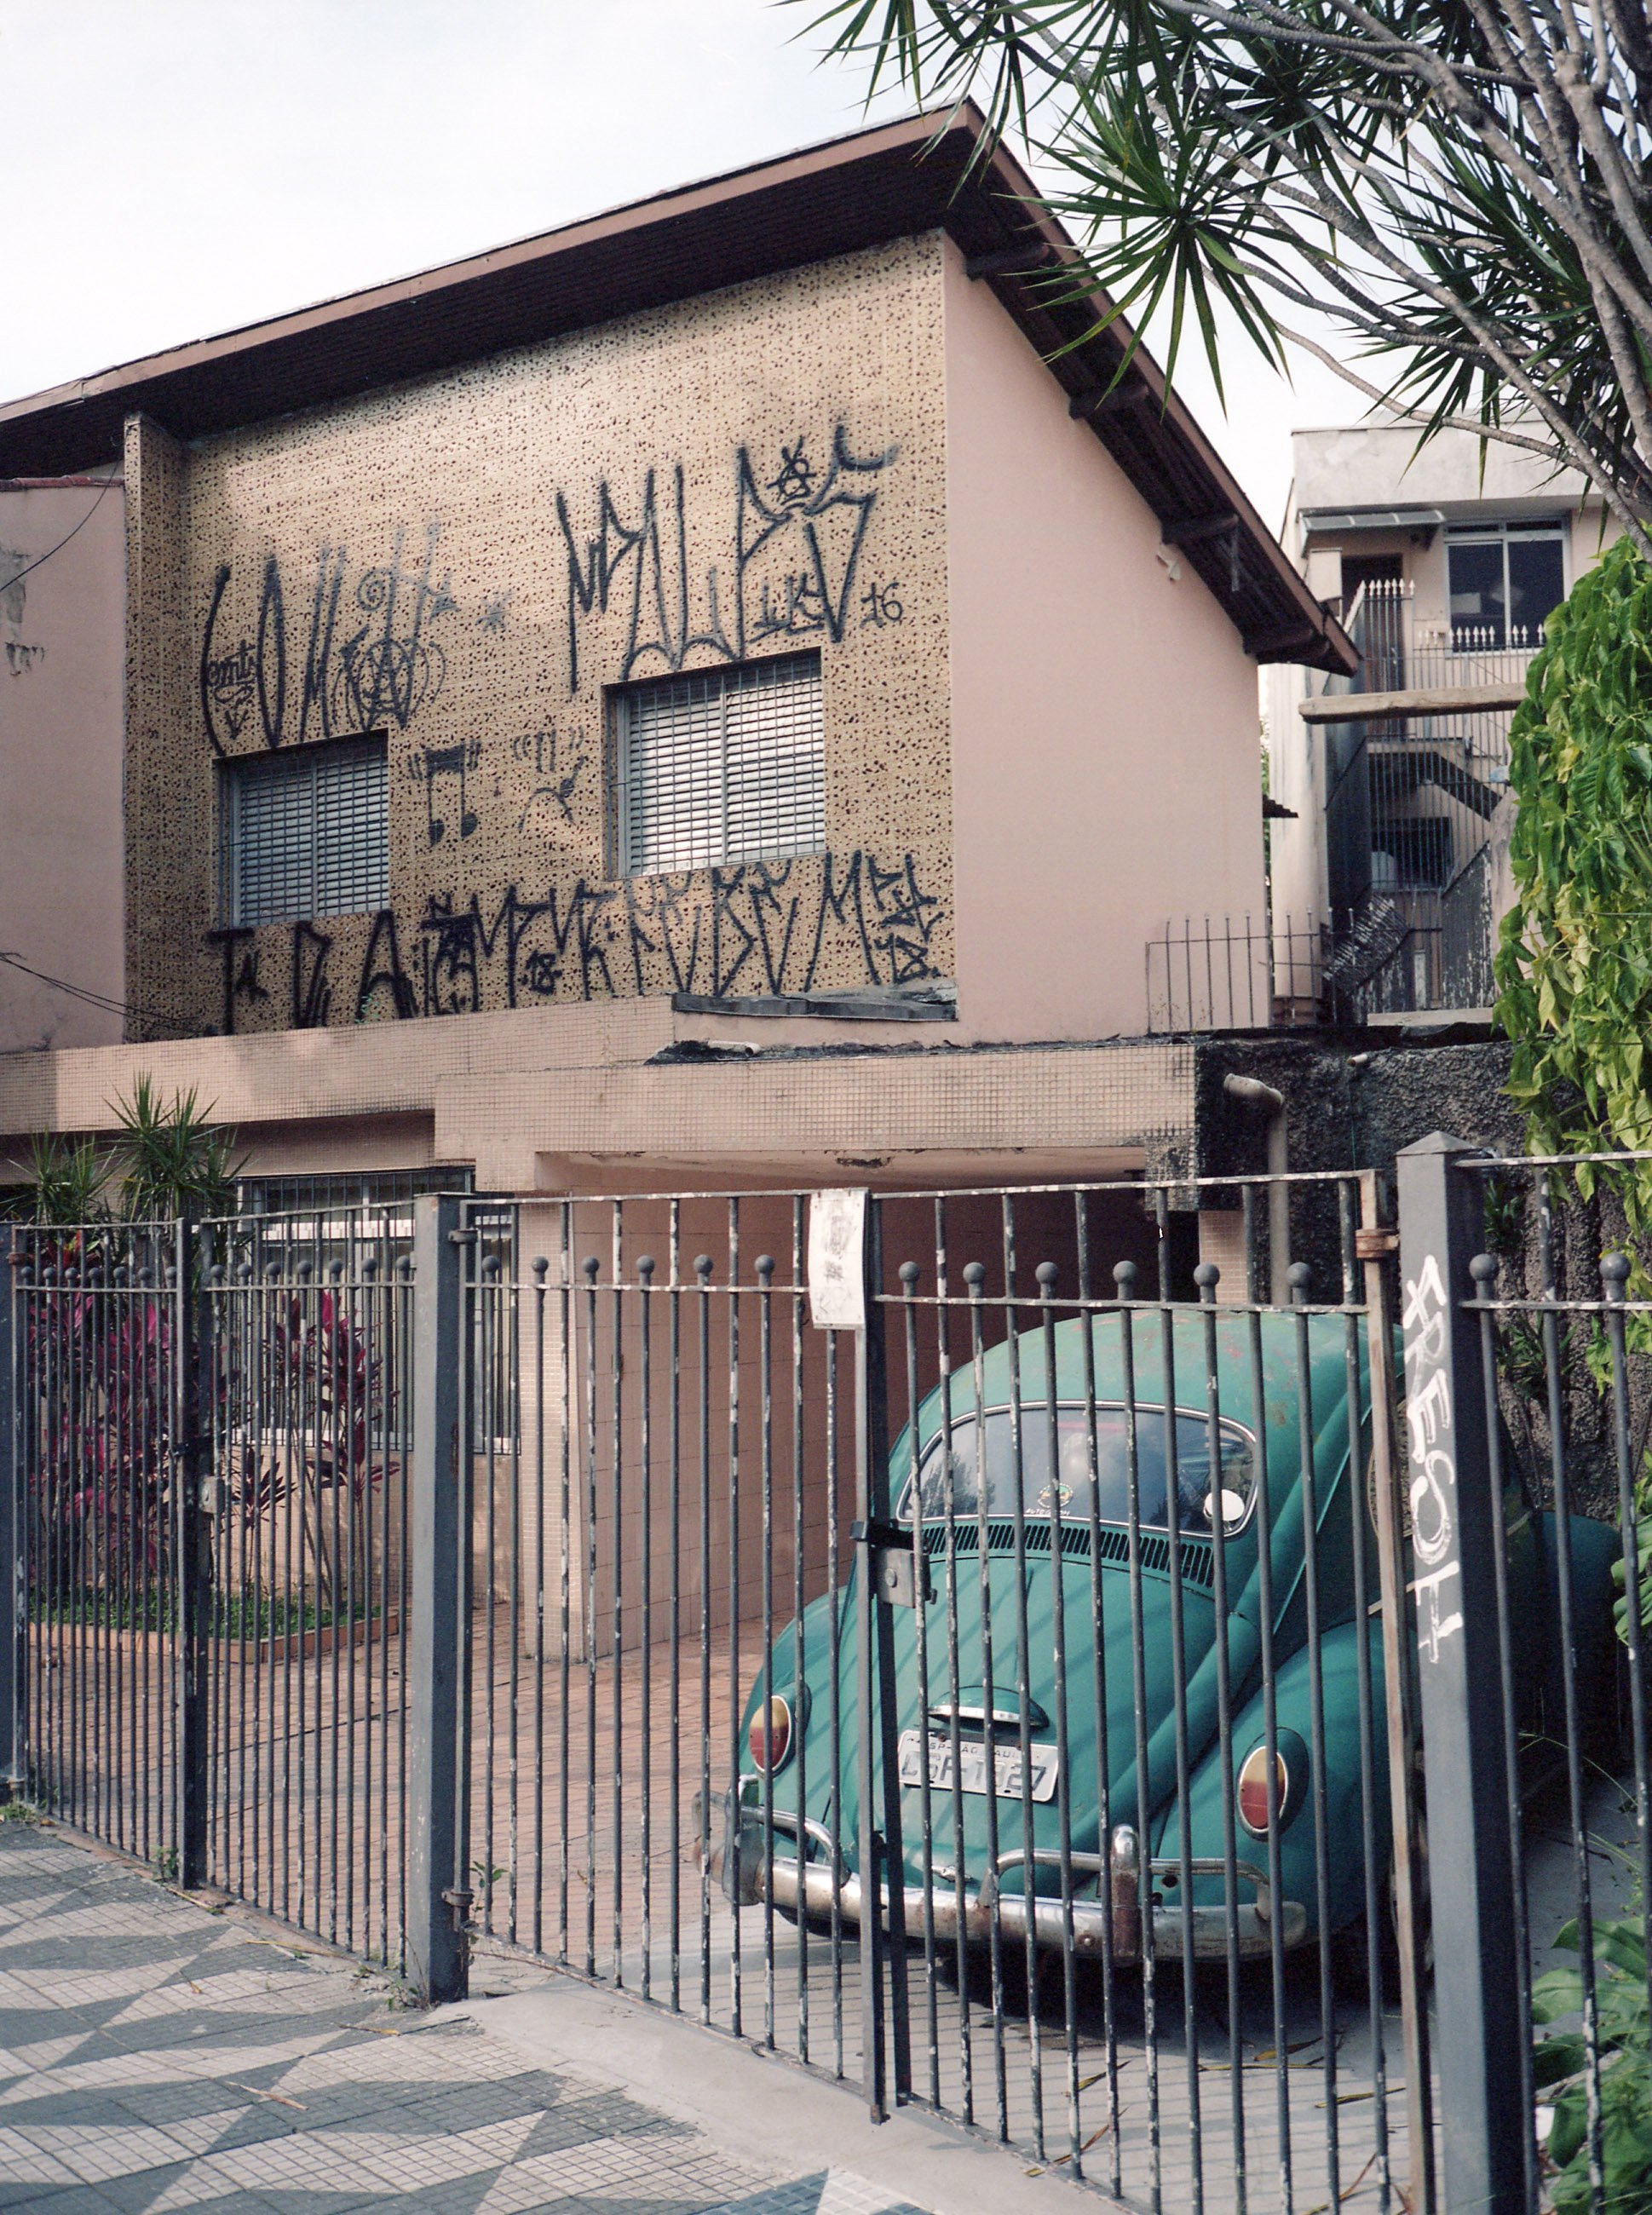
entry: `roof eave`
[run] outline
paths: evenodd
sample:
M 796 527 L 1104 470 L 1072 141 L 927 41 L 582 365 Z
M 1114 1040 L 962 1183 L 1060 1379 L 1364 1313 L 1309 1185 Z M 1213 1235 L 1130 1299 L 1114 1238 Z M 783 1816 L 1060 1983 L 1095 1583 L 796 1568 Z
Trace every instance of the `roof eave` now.
M 980 114 L 965 107 L 910 117 L 614 211 L 445 267 L 169 350 L 0 407 L 0 476 L 64 475 L 105 463 L 118 451 L 125 418 L 147 413 L 181 439 L 208 435 L 455 367 L 497 352 L 902 236 L 944 227 L 967 257 L 998 261 L 988 280 L 1081 413 L 1111 386 L 1131 334 L 1101 298 L 1053 298 L 1050 274 L 1078 261 L 1078 250 L 1059 225 L 1035 206 L 1032 183 L 1003 147 L 980 159 Z M 1139 351 L 1129 371 L 1145 392 L 1139 408 L 1089 415 L 1090 428 L 1156 513 L 1187 561 L 1219 598 L 1253 657 L 1353 673 L 1353 647 L 1317 601 L 1150 356 Z M 1002 266 L 1027 249 L 1027 272 Z

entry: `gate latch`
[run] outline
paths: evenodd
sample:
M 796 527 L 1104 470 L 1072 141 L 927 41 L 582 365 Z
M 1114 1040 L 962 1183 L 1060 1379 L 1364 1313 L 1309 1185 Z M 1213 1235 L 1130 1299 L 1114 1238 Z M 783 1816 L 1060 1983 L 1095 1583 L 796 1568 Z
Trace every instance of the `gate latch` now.
M 917 1607 L 918 1579 L 913 1532 L 908 1525 L 880 1520 L 856 1521 L 851 1525 L 851 1538 L 868 1549 L 869 1572 L 876 1596 L 888 1604 L 912 1608 Z M 923 1598 L 927 1603 L 934 1598 L 926 1557 L 922 1564 Z

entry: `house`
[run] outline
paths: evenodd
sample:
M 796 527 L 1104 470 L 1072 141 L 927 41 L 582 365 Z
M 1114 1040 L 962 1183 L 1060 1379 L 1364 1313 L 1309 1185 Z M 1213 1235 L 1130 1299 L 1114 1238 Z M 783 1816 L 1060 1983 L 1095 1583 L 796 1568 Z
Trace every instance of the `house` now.
M 464 1182 L 483 1190 L 554 1193 L 876 1181 L 924 1187 L 1189 1164 L 1198 1150 L 1194 1058 L 1187 1043 L 1151 1037 L 1147 943 L 1171 917 L 1265 909 L 1256 669 L 1282 659 L 1350 675 L 1351 647 L 1150 359 L 1059 285 L 1071 248 L 1007 154 L 973 161 L 978 117 L 951 112 L 879 128 L 0 407 L 0 533 L 20 657 L 1 674 L 0 942 L 29 968 L 0 977 L 11 1053 L 0 1065 L 0 1144 L 15 1165 L 34 1132 L 102 1131 L 138 1071 L 197 1091 L 241 1132 L 255 1200 Z M 67 830 L 19 880 L 9 858 L 54 813 Z
M 1618 535 L 1618 526 L 1580 476 L 1548 468 L 1539 457 L 1447 430 L 1418 451 L 1414 428 L 1379 422 L 1296 433 L 1286 543 L 1316 598 L 1339 614 L 1362 657 L 1355 679 L 1270 670 L 1264 684 L 1272 800 L 1285 810 L 1270 831 L 1276 948 L 1299 947 L 1308 930 L 1330 931 L 1330 997 L 1374 1023 L 1483 1010 L 1495 995 L 1489 968 L 1496 922 L 1513 898 L 1505 868 L 1514 803 L 1508 792 L 1508 728 L 1547 615 Z

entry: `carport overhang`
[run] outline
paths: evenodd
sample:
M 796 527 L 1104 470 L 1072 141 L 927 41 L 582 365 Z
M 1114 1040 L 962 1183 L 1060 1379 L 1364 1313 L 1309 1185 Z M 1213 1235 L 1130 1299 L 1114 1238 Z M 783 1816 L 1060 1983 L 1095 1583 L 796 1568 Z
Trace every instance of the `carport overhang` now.
M 676 1010 L 664 998 L 17 1055 L 0 1065 L 0 1156 L 19 1178 L 36 1135 L 110 1137 L 140 1075 L 165 1094 L 190 1089 L 241 1137 L 248 1174 L 329 1174 L 337 1169 L 470 1163 L 478 1188 L 498 1192 L 786 1188 L 863 1181 L 889 1190 L 1188 1172 L 1194 1138 L 1194 1052 L 1188 1040 L 1134 1040 L 1023 1046 L 962 1046 L 940 1024 L 890 1043 L 888 1025 L 789 1021 L 758 1025 Z

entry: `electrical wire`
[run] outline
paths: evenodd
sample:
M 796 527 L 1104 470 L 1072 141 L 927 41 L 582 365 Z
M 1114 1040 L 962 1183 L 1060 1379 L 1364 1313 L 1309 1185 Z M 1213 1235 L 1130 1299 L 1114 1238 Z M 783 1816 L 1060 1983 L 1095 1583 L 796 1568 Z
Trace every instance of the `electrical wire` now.
M 170 1022 L 176 1019 L 172 1011 L 118 1000 L 34 967 L 11 951 L 0 950 L 0 962 L 103 1011 L 124 1016 L 132 1013 Z M 191 1032 L 176 1035 L 193 1036 L 202 1034 Z M 27 1048 L 15 1051 L 35 1051 L 39 1049 Z
M 8 590 L 62 550 L 93 518 L 110 487 L 123 481 L 118 475 L 112 475 L 104 480 L 95 498 L 85 513 L 69 532 L 53 546 L 15 573 L 0 580 L 0 592 Z

